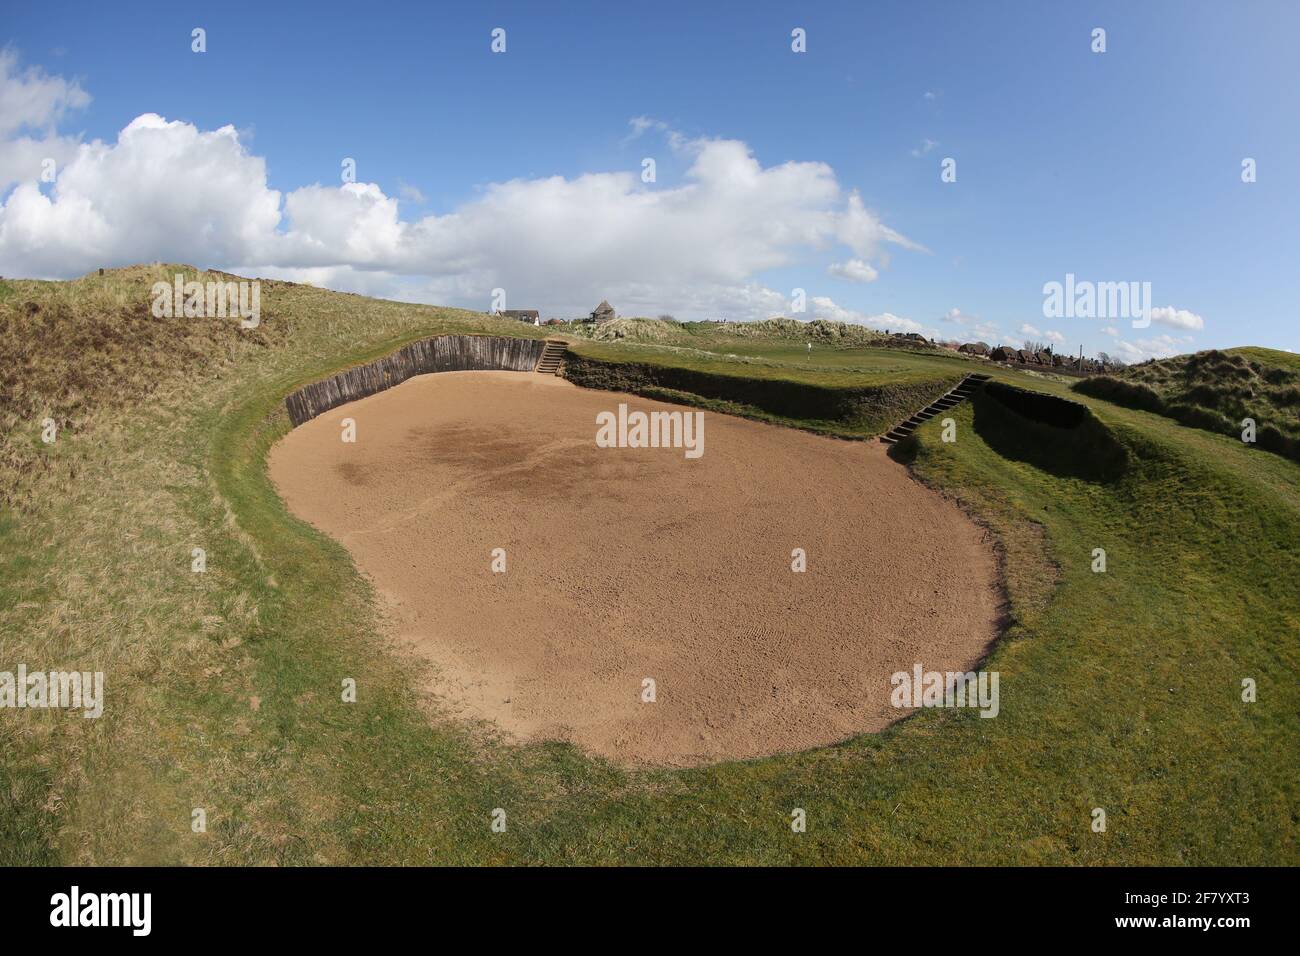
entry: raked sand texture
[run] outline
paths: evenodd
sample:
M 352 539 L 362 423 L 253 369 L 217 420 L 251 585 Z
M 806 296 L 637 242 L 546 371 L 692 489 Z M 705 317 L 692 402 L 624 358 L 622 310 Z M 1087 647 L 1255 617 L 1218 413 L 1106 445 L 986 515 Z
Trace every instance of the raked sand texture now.
M 683 410 L 630 395 L 579 389 L 558 378 L 512 372 L 456 372 L 416 377 L 388 391 L 331 410 L 289 433 L 270 455 L 270 474 L 291 510 L 345 545 L 391 607 L 400 644 L 413 646 L 436 665 L 433 691 L 455 715 L 490 720 L 516 739 L 562 739 L 619 762 L 684 766 L 826 745 L 885 725 L 904 714 L 890 706 L 890 675 L 898 670 L 964 670 L 982 657 L 995 635 L 999 601 L 994 557 L 980 530 L 955 505 L 917 483 L 876 444 L 846 442 L 706 412 L 704 456 L 689 460 L 679 448 L 598 448 L 596 415 L 626 402 L 631 410 Z M 790 570 L 795 547 L 807 551 L 807 573 Z M 507 572 L 492 573 L 491 551 L 505 549 Z M 341 441 L 343 418 L 356 421 L 356 443 Z M 644 679 L 655 680 L 656 702 L 642 702 Z

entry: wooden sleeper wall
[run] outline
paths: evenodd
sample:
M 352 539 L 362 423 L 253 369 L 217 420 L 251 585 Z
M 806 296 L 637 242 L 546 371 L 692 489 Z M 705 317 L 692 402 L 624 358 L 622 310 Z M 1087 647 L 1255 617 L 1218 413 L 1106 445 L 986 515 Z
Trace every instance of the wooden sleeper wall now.
M 448 371 L 485 370 L 534 371 L 545 344 L 544 340 L 472 335 L 445 335 L 413 342 L 376 361 L 344 371 L 324 380 L 300 388 L 286 398 L 286 407 L 292 424 L 296 427 L 330 409 L 392 387 L 415 375 Z

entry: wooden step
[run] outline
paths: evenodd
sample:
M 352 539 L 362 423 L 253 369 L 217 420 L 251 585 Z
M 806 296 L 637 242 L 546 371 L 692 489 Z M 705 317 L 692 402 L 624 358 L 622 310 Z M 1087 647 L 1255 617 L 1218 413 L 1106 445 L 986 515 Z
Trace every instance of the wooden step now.
M 535 368 L 536 372 L 540 374 L 557 374 L 567 350 L 567 343 L 557 340 L 546 340 L 542 353 Z
M 909 435 L 920 425 L 941 413 L 950 410 L 966 400 L 992 376 L 980 373 L 969 373 L 957 385 L 922 409 L 894 427 L 879 438 L 883 443 L 892 444 Z

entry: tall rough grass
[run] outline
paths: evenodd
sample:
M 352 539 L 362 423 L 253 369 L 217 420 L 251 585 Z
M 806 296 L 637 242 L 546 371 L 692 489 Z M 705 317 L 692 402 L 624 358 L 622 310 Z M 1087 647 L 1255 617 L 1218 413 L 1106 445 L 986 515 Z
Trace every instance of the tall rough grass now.
M 1260 448 L 1300 462 L 1300 370 L 1228 352 L 1212 350 L 1136 365 L 1117 375 L 1097 376 L 1075 383 L 1075 391 L 1129 407 L 1162 414 L 1185 425 L 1227 435 L 1240 435 L 1246 418 L 1256 421 L 1256 445 Z

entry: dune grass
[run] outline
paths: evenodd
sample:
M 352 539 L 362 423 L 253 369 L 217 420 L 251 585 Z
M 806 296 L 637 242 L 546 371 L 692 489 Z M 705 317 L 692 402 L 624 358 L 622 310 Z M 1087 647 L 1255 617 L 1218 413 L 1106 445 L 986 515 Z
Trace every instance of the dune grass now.
M 1274 350 L 1248 347 L 1225 351 L 1211 350 L 1147 362 L 1125 369 L 1113 376 L 1098 376 L 1075 384 L 1076 391 L 1169 416 L 1187 425 L 1230 435 L 1241 435 L 1248 421 L 1255 422 L 1255 442 L 1260 448 L 1300 461 L 1300 357 Z
M 74 402 L 55 446 L 33 440 L 34 400 L 5 441 L 9 505 L 0 516 L 0 670 L 17 663 L 105 670 L 110 704 L 98 722 L 56 712 L 0 712 L 0 863 L 809 863 L 1296 864 L 1299 588 L 1293 546 L 1300 533 L 1300 469 L 1293 463 L 1157 416 L 1074 395 L 1064 383 L 1001 371 L 997 377 L 1086 403 L 1125 457 L 1123 472 L 1092 476 L 1017 443 L 1016 413 L 956 409 L 958 441 L 941 443 L 937 420 L 922 426 L 910 451 L 917 476 L 959 499 L 997 535 L 1005 569 L 1011 623 L 986 665 L 1001 672 L 1001 715 L 988 721 L 971 712 L 930 711 L 831 748 L 686 771 L 628 771 L 556 743 L 510 746 L 487 729 L 450 720 L 417 692 L 420 668 L 393 650 L 369 588 L 339 545 L 288 515 L 265 475 L 265 452 L 289 427 L 281 402 L 291 388 L 441 330 L 536 335 L 537 330 L 466 313 L 384 303 L 291 285 L 264 290 L 265 341 L 217 336 L 224 359 L 164 369 L 142 393 Z M 190 550 L 207 549 L 207 573 L 190 572 Z M 807 810 L 808 832 L 791 833 L 790 811 Z M 1093 807 L 1107 810 L 1107 832 L 1091 832 Z M 1258 682 L 1258 702 L 1241 701 L 1241 680 Z M 193 808 L 207 810 L 207 833 L 191 831 Z M 340 700 L 343 679 L 357 680 L 357 703 Z M 1092 573 L 1093 548 L 1107 550 L 1107 572 Z M 506 833 L 489 829 L 494 808 L 507 811 Z M 817 369 L 797 368 L 789 378 L 818 382 Z M 21 302 L 31 287 L 11 281 Z
M 1300 354 L 1279 350 L 1260 347 L 1245 346 L 1224 350 L 1231 355 L 1239 355 L 1249 360 L 1265 366 L 1271 365 L 1280 367 L 1291 371 L 1300 372 Z

